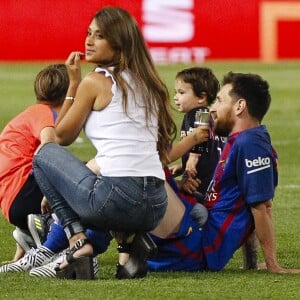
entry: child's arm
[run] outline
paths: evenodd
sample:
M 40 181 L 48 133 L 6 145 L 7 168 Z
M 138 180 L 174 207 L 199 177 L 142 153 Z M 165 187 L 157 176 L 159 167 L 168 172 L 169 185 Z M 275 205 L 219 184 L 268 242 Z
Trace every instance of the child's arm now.
M 207 141 L 209 137 L 209 133 L 208 128 L 207 126 L 201 126 L 192 131 L 192 133 L 187 136 L 180 141 L 172 145 L 172 147 L 169 154 L 169 163 L 176 161 L 178 159 L 183 156 L 186 152 L 190 151 L 191 148 L 196 145 Z
M 180 175 L 182 175 L 182 165 L 180 164 L 177 164 L 170 166 L 169 169 L 171 173 L 174 177 L 176 177 Z
M 195 177 L 197 176 L 197 169 L 196 167 L 199 160 L 199 157 L 202 155 L 200 154 L 190 152 L 189 157 L 186 164 L 186 168 L 185 170 L 190 176 Z

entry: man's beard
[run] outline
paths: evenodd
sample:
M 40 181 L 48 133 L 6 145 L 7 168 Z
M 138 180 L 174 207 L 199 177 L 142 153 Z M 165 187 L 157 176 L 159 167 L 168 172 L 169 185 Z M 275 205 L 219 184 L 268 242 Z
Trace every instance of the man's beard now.
M 223 122 L 223 124 L 217 121 L 214 125 L 214 132 L 215 134 L 223 137 L 227 137 L 231 132 L 233 127 L 233 122 L 231 121 Z

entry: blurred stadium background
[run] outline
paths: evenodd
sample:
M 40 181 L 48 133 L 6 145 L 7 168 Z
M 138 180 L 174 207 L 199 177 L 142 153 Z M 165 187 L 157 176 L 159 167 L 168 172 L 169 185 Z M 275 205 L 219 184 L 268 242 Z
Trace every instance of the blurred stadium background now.
M 105 5 L 111 5 L 123 7 L 135 16 L 145 37 L 155 61 L 161 63 L 177 63 L 202 62 L 207 60 L 236 59 L 259 60 L 265 62 L 273 62 L 283 59 L 300 59 L 300 1 L 260 0 L 243 1 L 221 0 L 96 0 L 83 1 L 79 0 L 17 0 L 0 0 L 0 61 L 28 60 L 26 61 L 65 59 L 71 50 L 83 50 L 86 31 L 90 20 L 94 13 Z
M 64 61 L 71 50 L 84 50 L 84 41 L 88 25 L 93 14 L 106 4 L 123 7 L 134 15 L 138 22 L 162 77 L 167 83 L 171 97 L 174 87 L 174 76 L 181 69 L 196 64 L 204 64 L 212 69 L 220 79 L 226 71 L 257 72 L 269 81 L 273 100 L 270 110 L 264 121 L 270 132 L 275 147 L 279 155 L 279 182 L 274 203 L 274 212 L 279 260 L 282 265 L 292 268 L 299 268 L 299 225 L 300 157 L 298 153 L 300 145 L 299 96 L 300 68 L 300 1 L 258 0 L 236 1 L 230 0 L 44 0 L 0 0 L 0 131 L 15 114 L 34 102 L 33 81 L 38 71 L 52 61 Z M 94 282 L 63 282 L 55 280 L 30 278 L 27 274 L 1 274 L 0 279 L 0 299 L 99 299 L 100 294 L 103 299 L 200 299 L 300 299 L 299 276 L 280 276 L 259 271 L 245 272 L 241 270 L 241 251 L 237 252 L 224 271 L 217 273 L 195 273 L 149 274 L 148 280 L 120 282 L 113 279 L 117 254 L 114 243 L 109 250 L 99 257 L 101 264 L 99 279 Z M 15 243 L 11 234 L 13 227 L 0 215 L 0 261 L 11 259 L 15 249 Z M 83 142 L 71 145 L 70 150 L 83 160 L 87 160 L 94 155 L 94 149 L 82 133 Z M 91 65 L 83 64 L 83 73 L 91 69 Z M 177 114 L 178 125 L 183 115 Z

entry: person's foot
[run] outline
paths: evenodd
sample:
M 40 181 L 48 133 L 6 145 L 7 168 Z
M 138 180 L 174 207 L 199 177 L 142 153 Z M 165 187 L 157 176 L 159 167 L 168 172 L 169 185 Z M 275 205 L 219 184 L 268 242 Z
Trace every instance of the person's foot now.
M 94 279 L 93 264 L 93 257 L 92 259 L 93 252 L 93 248 L 88 239 L 84 238 L 85 239 L 79 239 L 74 243 L 73 247 L 69 250 L 63 263 L 55 268 L 56 273 L 56 277 L 62 279 L 76 279 L 87 280 Z M 70 243 L 71 245 L 71 238 Z
M 30 250 L 31 248 L 35 248 L 37 247 L 35 242 L 29 231 L 24 230 L 19 228 L 20 227 L 16 227 L 12 234 L 13 234 L 13 236 L 18 245 L 26 252 Z
M 59 253 L 57 258 L 54 261 L 42 266 L 34 268 L 30 270 L 29 275 L 35 277 L 50 277 L 55 278 L 56 276 L 56 270 L 60 265 L 66 258 L 67 250 L 63 250 L 63 251 Z M 93 270 L 95 276 L 99 271 L 99 265 L 97 257 L 93 257 Z
M 52 252 L 52 251 L 45 247 L 42 246 L 36 249 L 32 248 L 30 251 L 26 252 L 25 256 L 19 260 L 15 262 L 4 265 L 0 267 L 0 273 L 13 272 L 25 272 L 30 270 L 35 267 L 39 267 L 40 266 L 48 263 L 54 259 L 56 254 Z
M 157 246 L 153 241 L 148 233 L 137 233 L 134 238 L 131 244 L 118 245 L 118 250 L 120 254 L 125 253 L 129 253 L 129 259 L 124 265 L 119 263 L 117 264 L 117 268 L 115 276 L 118 279 L 123 279 L 142 278 L 146 276 L 148 271 L 147 259 L 154 257 L 157 253 Z
M 27 217 L 27 221 L 29 230 L 34 240 L 37 247 L 40 247 L 46 239 L 50 226 L 49 226 L 52 221 L 53 223 L 53 219 L 52 219 L 50 214 L 29 214 Z
M 148 270 L 147 262 L 139 260 L 134 257 L 130 257 L 128 261 L 125 265 L 122 265 L 118 263 L 116 266 L 116 271 L 115 278 L 120 279 L 127 279 L 142 278 L 146 277 Z
M 77 259 L 81 257 L 88 257 L 93 255 L 93 248 L 88 239 L 81 239 L 77 240 L 73 247 L 69 250 L 65 260 L 60 264 L 59 268 L 62 269 L 63 269 L 73 262 Z

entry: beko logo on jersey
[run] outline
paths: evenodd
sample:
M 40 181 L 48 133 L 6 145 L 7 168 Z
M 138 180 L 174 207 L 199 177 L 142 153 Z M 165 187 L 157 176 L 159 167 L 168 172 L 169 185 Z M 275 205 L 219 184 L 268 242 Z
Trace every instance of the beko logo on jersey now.
M 259 156 L 257 159 L 249 160 L 250 159 L 245 159 L 245 163 L 247 168 L 255 168 L 247 172 L 247 174 L 250 174 L 270 167 L 271 165 L 271 161 L 269 157 L 267 157 L 263 158 Z

